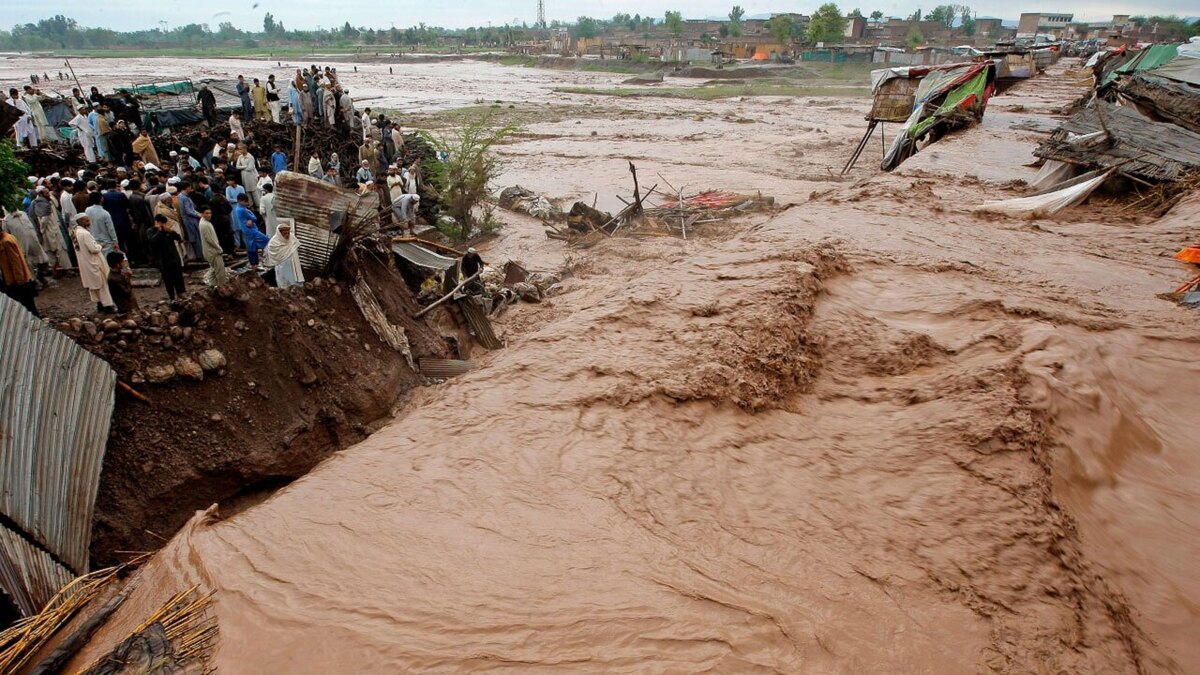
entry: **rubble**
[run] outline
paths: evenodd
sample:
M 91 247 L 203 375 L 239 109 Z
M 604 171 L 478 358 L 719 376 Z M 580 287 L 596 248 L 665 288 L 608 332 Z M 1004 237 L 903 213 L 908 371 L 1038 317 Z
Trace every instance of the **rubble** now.
M 566 217 L 560 208 L 544 196 L 539 195 L 518 185 L 503 189 L 499 196 L 498 202 L 501 207 L 510 210 L 527 214 L 543 220 L 561 221 Z

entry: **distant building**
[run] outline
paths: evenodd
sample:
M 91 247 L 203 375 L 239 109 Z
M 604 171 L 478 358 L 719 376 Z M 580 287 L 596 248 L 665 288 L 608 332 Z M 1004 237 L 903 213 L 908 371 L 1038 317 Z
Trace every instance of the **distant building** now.
M 940 21 L 914 21 L 891 18 L 879 28 L 866 31 L 866 37 L 882 45 L 902 47 L 907 43 L 909 36 L 915 27 L 920 34 L 922 43 L 939 42 L 948 40 L 952 32 Z
M 1022 13 L 1018 24 L 1017 37 L 1032 37 L 1038 34 L 1051 34 L 1057 37 L 1062 37 L 1067 32 L 1073 20 L 1073 14 L 1059 13 L 1052 14 L 1036 13 Z
M 976 25 L 975 34 L 979 36 L 994 38 L 1001 37 L 1003 32 L 1002 19 L 990 17 L 976 18 Z
M 855 17 L 848 17 L 845 33 L 846 37 L 852 40 L 856 40 L 864 37 L 867 23 L 867 20 L 860 15 Z

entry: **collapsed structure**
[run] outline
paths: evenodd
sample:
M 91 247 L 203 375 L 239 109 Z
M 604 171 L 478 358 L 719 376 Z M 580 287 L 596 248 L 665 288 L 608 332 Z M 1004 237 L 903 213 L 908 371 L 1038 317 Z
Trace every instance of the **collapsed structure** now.
M 1038 191 L 1025 197 L 981 204 L 975 210 L 1038 216 L 1049 215 L 1085 200 L 1092 192 L 1106 185 L 1123 192 L 1143 192 L 1134 203 L 1164 210 L 1196 184 L 1200 175 L 1200 47 L 1196 43 L 1155 45 L 1137 51 L 1121 47 L 1094 55 L 1086 62 L 1095 83 L 1092 91 L 1074 104 L 1075 112 L 1047 137 L 1033 153 L 1045 162 L 1031 185 Z
M 849 171 L 858 160 L 876 128 L 886 122 L 901 123 L 901 129 L 885 154 L 880 168 L 889 172 L 918 151 L 918 143 L 928 138 L 931 144 L 950 131 L 979 122 L 995 89 L 997 66 L 992 60 L 983 62 L 930 67 L 899 67 L 872 71 L 873 105 L 867 116 L 868 127 L 854 152 L 843 169 L 843 174 Z

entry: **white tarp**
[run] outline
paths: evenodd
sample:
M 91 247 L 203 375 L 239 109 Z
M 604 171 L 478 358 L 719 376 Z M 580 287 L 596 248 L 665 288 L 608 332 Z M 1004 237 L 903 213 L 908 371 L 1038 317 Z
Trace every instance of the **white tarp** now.
M 1065 182 L 1051 190 L 1026 197 L 985 203 L 975 207 L 972 211 L 995 213 L 1014 216 L 1024 216 L 1043 217 L 1053 214 L 1082 202 L 1109 177 L 1113 169 L 1090 172 Z
M 1042 190 L 1062 183 L 1073 178 L 1076 169 L 1075 165 L 1054 160 L 1046 160 L 1037 175 L 1028 185 L 1036 190 Z

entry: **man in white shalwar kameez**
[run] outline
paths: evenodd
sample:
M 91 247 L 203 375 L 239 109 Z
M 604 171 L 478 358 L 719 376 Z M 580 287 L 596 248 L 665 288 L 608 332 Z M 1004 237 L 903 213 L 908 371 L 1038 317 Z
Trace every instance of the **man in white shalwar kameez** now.
M 30 270 L 37 274 L 40 266 L 44 265 L 50 261 L 41 244 L 34 225 L 25 212 L 19 210 L 9 211 L 4 208 L 5 214 L 3 225 L 3 230 L 14 236 L 20 245 Z
M 297 238 L 292 234 L 294 219 L 288 218 L 281 218 L 278 222 L 277 231 L 267 245 L 265 253 L 265 263 L 275 270 L 276 285 L 281 289 L 296 285 L 303 284 L 304 280 L 299 253 L 300 245 Z
M 86 107 L 81 109 L 67 124 L 76 131 L 76 139 L 84 150 L 86 161 L 89 163 L 96 163 L 96 149 L 95 138 L 91 126 L 83 112 L 88 110 Z
M 40 143 L 55 142 L 54 132 L 50 127 L 41 101 L 48 100 L 46 96 L 39 90 L 26 85 L 24 99 L 30 108 L 37 132 L 37 135 Z
M 11 106 L 17 109 L 21 114 L 14 127 L 18 147 L 23 147 L 26 143 L 31 148 L 36 148 L 38 144 L 38 135 L 31 109 L 27 102 L 20 98 L 16 87 L 9 90 L 10 97 L 6 102 Z
M 85 213 L 74 216 L 75 227 L 70 231 L 76 252 L 81 283 L 88 292 L 91 299 L 97 302 L 97 312 L 115 312 L 115 304 L 108 289 L 107 280 L 110 270 L 101 247 L 88 230 L 90 223 L 89 216 Z

